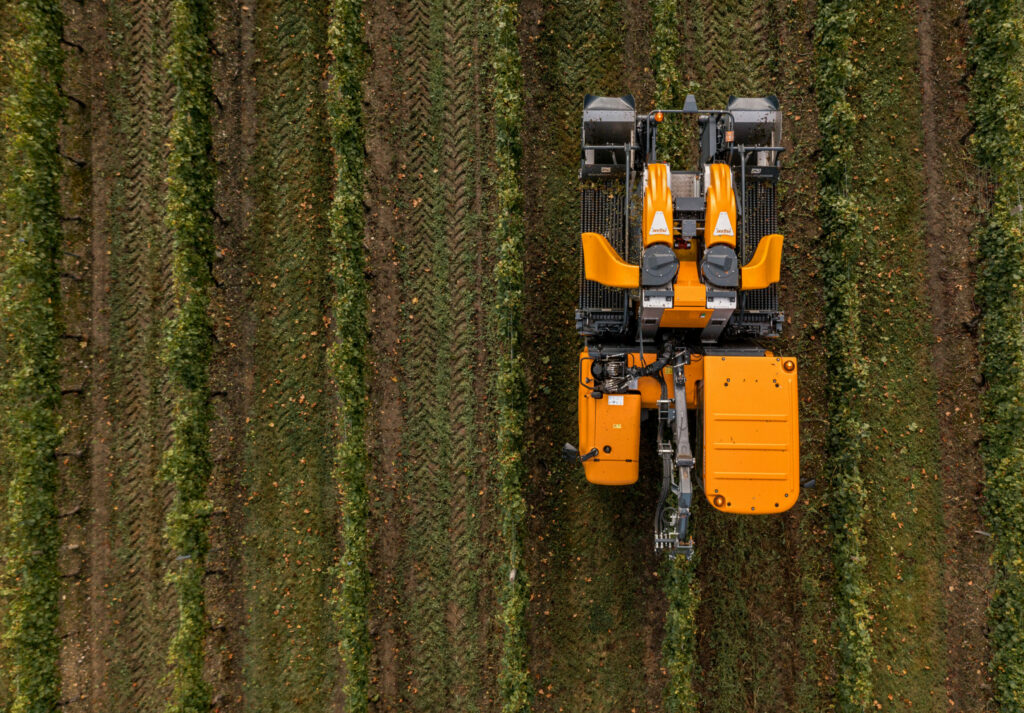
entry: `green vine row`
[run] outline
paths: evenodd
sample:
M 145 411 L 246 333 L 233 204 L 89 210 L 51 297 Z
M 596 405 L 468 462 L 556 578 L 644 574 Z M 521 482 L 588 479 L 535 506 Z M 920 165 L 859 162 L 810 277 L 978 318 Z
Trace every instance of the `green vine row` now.
M 173 395 L 172 440 L 162 459 L 160 475 L 174 485 L 174 499 L 167 515 L 165 534 L 175 559 L 166 576 L 176 589 L 179 622 L 169 644 L 168 661 L 172 693 L 166 709 L 170 713 L 200 713 L 210 710 L 211 688 L 203 678 L 205 641 L 208 629 L 204 589 L 205 561 L 209 546 L 207 525 L 212 506 L 206 495 L 212 467 L 209 437 L 211 414 L 209 375 L 213 344 L 212 324 L 209 309 L 214 252 L 213 231 L 214 168 L 211 161 L 212 63 L 208 40 L 212 27 L 212 8 L 208 0 L 175 0 L 171 9 L 171 42 L 168 64 L 175 91 L 169 137 L 167 191 L 165 221 L 172 238 L 172 272 L 175 314 L 165 333 L 164 355 Z
M 6 261 L 0 293 L 0 316 L 8 359 L 1 395 L 7 486 L 3 592 L 6 608 L 2 642 L 11 713 L 48 713 L 57 709 L 60 699 L 58 619 L 59 576 L 57 560 L 60 542 L 56 501 L 58 466 L 56 452 L 61 440 L 59 413 L 61 395 L 58 350 L 62 326 L 60 311 L 59 258 L 61 251 L 59 125 L 65 108 L 58 89 L 63 75 L 63 54 L 60 44 L 64 25 L 59 3 L 46 0 L 21 0 L 12 4 L 7 13 L 19 31 L 3 50 L 11 83 L 1 111 L 5 142 L 0 219 L 4 232 Z
M 979 260 L 976 299 L 982 315 L 979 347 L 982 371 L 988 387 L 983 398 L 983 434 L 982 455 L 986 478 L 985 493 L 986 516 L 993 534 L 993 593 L 989 611 L 989 631 L 996 702 L 1004 713 L 1024 711 L 1024 471 L 1024 331 L 1021 327 L 1024 311 L 1024 129 L 1024 5 L 1020 0 L 972 0 L 968 5 L 972 36 L 971 114 L 976 128 L 972 144 L 978 160 L 991 180 L 991 202 L 986 222 L 978 234 Z
M 339 443 L 335 454 L 334 473 L 340 504 L 344 552 L 337 568 L 336 603 L 340 627 L 340 648 L 345 670 L 344 688 L 348 713 L 366 713 L 370 697 L 370 666 L 371 646 L 368 626 L 370 586 L 368 568 L 368 497 L 366 479 L 368 464 L 366 441 L 368 324 L 367 315 L 366 257 L 363 246 L 364 229 L 365 157 L 363 122 L 363 86 L 367 65 L 367 51 L 363 35 L 363 0 L 333 0 L 328 35 L 331 64 L 328 112 L 335 167 L 335 185 L 330 217 L 332 262 L 334 338 L 327 354 L 338 397 Z
M 850 190 L 848 168 L 853 156 L 853 132 L 856 119 L 847 95 L 856 72 L 849 53 L 856 14 L 849 0 L 826 0 L 819 4 L 815 28 L 816 72 L 815 81 L 821 139 L 821 149 L 818 167 L 820 181 L 819 212 L 822 228 L 828 387 L 829 427 L 827 445 L 830 478 L 829 505 L 837 579 L 836 624 L 838 631 L 838 710 L 847 713 L 865 711 L 870 703 L 872 646 L 867 602 L 870 592 L 865 571 L 864 538 L 866 491 L 859 467 L 866 427 L 860 418 L 859 403 L 865 388 L 865 373 L 860 349 L 861 329 L 854 254 L 863 236 L 857 202 Z
M 522 490 L 525 473 L 523 455 L 526 402 L 525 374 L 522 356 L 522 318 L 524 299 L 524 242 L 523 195 L 519 172 L 522 149 L 521 134 L 523 119 L 522 73 L 517 34 L 518 15 L 517 4 L 511 0 L 493 0 L 491 5 L 493 86 L 492 109 L 495 125 L 495 189 L 496 198 L 494 240 L 499 247 L 495 275 L 497 286 L 496 327 L 501 345 L 495 352 L 497 356 L 496 384 L 498 413 L 497 456 L 501 534 L 505 551 L 504 586 L 500 601 L 504 638 L 499 677 L 502 713 L 524 713 L 530 710 L 530 692 L 526 661 L 527 653 L 525 622 L 528 583 L 523 568 L 523 531 L 526 509 Z

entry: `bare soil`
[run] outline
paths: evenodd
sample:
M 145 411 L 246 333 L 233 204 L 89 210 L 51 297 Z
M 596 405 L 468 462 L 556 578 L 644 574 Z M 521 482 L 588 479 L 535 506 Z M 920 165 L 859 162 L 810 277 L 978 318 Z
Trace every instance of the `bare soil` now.
M 395 240 L 399 236 L 396 180 L 405 170 L 395 157 L 395 117 L 406 108 L 396 84 L 396 66 L 399 60 L 392 39 L 393 29 L 399 25 L 395 7 L 387 3 L 370 3 L 367 18 L 367 36 L 372 55 L 367 85 L 366 136 L 368 162 L 367 237 L 371 340 L 370 361 L 370 449 L 371 536 L 374 555 L 370 576 L 374 587 L 371 614 L 371 635 L 375 643 L 373 683 L 381 693 L 377 711 L 400 710 L 404 698 L 405 662 L 409 633 L 403 629 L 398 607 L 403 575 L 399 562 L 407 523 L 399 458 L 402 451 L 403 399 L 400 384 L 399 349 L 416 347 L 401 344 L 402 322 L 399 309 L 402 294 Z
M 215 392 L 213 424 L 211 430 L 214 469 L 209 490 L 217 514 L 210 521 L 210 546 L 206 595 L 211 627 L 207 674 L 213 683 L 214 710 L 227 713 L 245 710 L 244 669 L 245 586 L 241 551 L 244 532 L 244 503 L 239 494 L 247 429 L 245 419 L 251 408 L 254 370 L 252 311 L 248 308 L 248 256 L 246 243 L 254 201 L 248 188 L 255 135 L 254 82 L 244 80 L 252 75 L 254 16 L 250 7 L 228 0 L 218 0 L 214 6 L 214 92 L 217 108 L 213 118 L 213 158 L 218 169 L 215 190 L 215 285 L 211 308 L 217 345 L 211 377 L 211 390 Z

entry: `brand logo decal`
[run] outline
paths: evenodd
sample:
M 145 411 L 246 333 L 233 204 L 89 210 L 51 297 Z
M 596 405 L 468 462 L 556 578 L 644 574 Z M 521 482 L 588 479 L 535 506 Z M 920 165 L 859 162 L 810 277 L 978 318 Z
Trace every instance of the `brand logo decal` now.
M 648 235 L 660 235 L 669 236 L 670 234 L 666 219 L 662 211 L 657 211 L 653 217 Z
M 721 211 L 719 215 L 713 234 L 715 236 L 735 236 L 733 228 L 727 212 Z

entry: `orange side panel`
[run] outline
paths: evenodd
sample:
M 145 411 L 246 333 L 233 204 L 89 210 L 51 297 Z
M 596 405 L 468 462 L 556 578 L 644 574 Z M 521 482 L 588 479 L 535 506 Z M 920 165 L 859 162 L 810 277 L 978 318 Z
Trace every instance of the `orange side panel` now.
M 596 448 L 599 452 L 595 457 L 589 458 L 583 462 L 585 476 L 589 482 L 604 485 L 628 485 L 637 482 L 639 470 L 639 457 L 641 398 L 640 393 L 605 394 L 599 399 L 592 398 L 586 384 L 590 377 L 590 359 L 585 350 L 580 356 L 581 382 L 578 387 L 579 447 L 582 456 Z
M 670 173 L 668 164 L 653 163 L 647 165 L 643 210 L 643 234 L 645 247 L 658 243 L 673 246 L 673 207 L 670 184 Z
M 799 443 L 797 375 L 796 360 L 790 357 L 760 356 L 742 356 L 734 357 L 709 355 L 704 358 L 703 404 L 702 417 L 705 495 L 713 506 L 725 512 L 755 514 L 782 512 L 793 506 L 799 494 Z M 792 371 L 786 371 L 784 364 L 792 365 Z
M 638 480 L 640 429 L 641 395 L 637 393 L 621 394 L 604 394 L 599 400 L 586 395 L 581 397 L 581 422 L 583 412 L 587 412 L 586 419 L 588 431 L 581 431 L 580 453 L 585 455 L 596 447 L 598 455 L 583 461 L 584 471 L 589 482 L 605 485 L 630 485 Z
M 781 234 L 770 234 L 761 239 L 753 257 L 748 264 L 741 268 L 741 289 L 746 290 L 762 289 L 779 281 L 780 274 L 782 250 L 784 238 Z
M 585 275 L 587 279 L 612 287 L 627 288 L 638 288 L 640 283 L 640 273 L 639 266 L 630 264 L 621 259 L 615 250 L 603 235 L 591 232 L 586 232 L 581 234 Z
M 732 179 L 732 171 L 728 164 L 717 163 L 708 165 L 710 181 L 706 191 L 705 240 L 705 249 L 719 243 L 724 243 L 734 248 L 736 244 L 736 199 Z

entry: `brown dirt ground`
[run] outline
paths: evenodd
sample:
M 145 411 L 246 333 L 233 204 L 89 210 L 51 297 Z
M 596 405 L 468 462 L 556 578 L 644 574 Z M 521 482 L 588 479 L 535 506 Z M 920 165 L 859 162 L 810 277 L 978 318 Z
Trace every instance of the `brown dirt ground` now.
M 216 256 L 213 275 L 217 285 L 212 294 L 212 311 L 217 344 L 211 376 L 214 416 L 211 432 L 214 467 L 209 493 L 217 515 L 210 520 L 210 550 L 207 563 L 206 593 L 212 630 L 207 661 L 207 675 L 213 683 L 213 703 L 215 711 L 233 713 L 244 709 L 244 641 L 245 605 L 241 543 L 244 532 L 244 504 L 239 492 L 246 435 L 246 416 L 250 411 L 253 387 L 253 317 L 247 303 L 247 242 L 253 198 L 246 188 L 250 173 L 249 163 L 255 142 L 255 86 L 244 79 L 252 75 L 254 14 L 250 7 L 230 0 L 216 0 L 212 45 L 215 51 L 213 68 L 216 108 L 213 118 L 213 156 L 217 168 L 215 238 Z
M 402 170 L 394 151 L 393 118 L 400 106 L 394 85 L 396 58 L 390 29 L 399 25 L 395 7 L 387 2 L 368 3 L 367 28 L 371 62 L 367 84 L 366 139 L 368 157 L 367 236 L 371 344 L 370 363 L 370 443 L 371 545 L 374 554 L 371 566 L 372 595 L 371 633 L 374 643 L 372 682 L 380 691 L 379 711 L 397 710 L 404 693 L 403 651 L 408 651 L 407 633 L 402 628 L 397 603 L 402 586 L 399 556 L 403 549 L 403 520 L 400 509 L 395 504 L 401 500 L 401 473 L 396 461 L 402 449 L 403 414 L 398 355 L 402 329 L 399 311 L 401 291 L 395 239 L 398 234 L 398 208 L 396 204 L 396 174 Z
M 87 614 L 90 689 L 88 711 L 104 710 L 106 700 L 107 661 L 103 651 L 111 623 L 107 614 L 105 589 L 112 562 L 109 529 L 111 518 L 110 488 L 111 482 L 111 460 L 108 444 L 111 437 L 111 425 L 107 411 L 107 393 L 109 353 L 109 310 L 107 302 L 109 279 L 109 243 L 105 236 L 110 204 L 109 184 L 103 180 L 106 169 L 105 159 L 110 141 L 110 119 L 104 93 L 104 73 L 109 71 L 110 60 L 105 51 L 106 6 L 102 4 L 90 3 L 82 6 L 81 24 L 68 29 L 85 48 L 85 101 L 89 108 L 91 147 L 90 156 L 93 175 L 90 218 L 94 238 L 91 247 L 91 271 L 92 283 L 89 349 L 91 358 L 90 406 L 92 439 L 89 445 L 91 476 L 89 503 L 91 509 L 89 539 L 89 610 Z
M 60 633 L 63 641 L 61 654 L 62 696 L 64 710 L 73 712 L 90 710 L 91 677 L 88 662 L 91 652 L 90 609 L 91 577 L 98 564 L 89 541 L 94 513 L 89 501 L 92 427 L 90 412 L 95 393 L 91 386 L 91 372 L 89 355 L 92 290 L 91 218 L 91 131 L 88 99 L 89 63 L 86 54 L 83 20 L 85 8 L 71 4 L 67 10 L 64 92 L 70 97 L 61 130 L 60 149 L 65 158 L 62 185 L 62 207 L 65 242 L 62 263 L 62 307 L 65 336 L 61 343 L 63 401 L 61 418 L 65 428 L 64 441 L 58 453 L 61 475 L 58 503 L 62 541 L 58 566 L 62 577 Z

